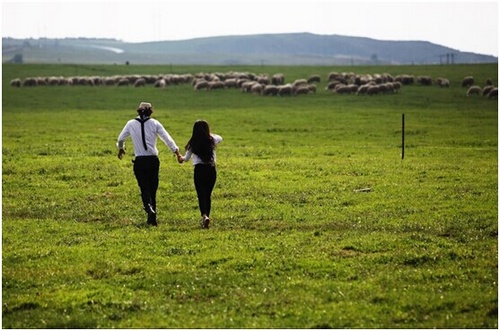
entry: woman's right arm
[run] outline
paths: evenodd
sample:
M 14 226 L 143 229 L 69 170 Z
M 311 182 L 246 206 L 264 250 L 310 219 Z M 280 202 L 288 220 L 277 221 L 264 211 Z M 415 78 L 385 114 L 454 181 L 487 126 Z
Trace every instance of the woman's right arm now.
M 187 149 L 189 150 L 186 150 L 186 152 L 183 158 L 183 160 L 184 162 L 189 161 L 192 155 L 192 154 L 191 150 Z

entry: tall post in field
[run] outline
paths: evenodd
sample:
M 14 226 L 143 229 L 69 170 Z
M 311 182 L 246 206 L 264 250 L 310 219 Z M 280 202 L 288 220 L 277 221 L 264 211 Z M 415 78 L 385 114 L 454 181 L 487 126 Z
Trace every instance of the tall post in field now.
M 401 156 L 403 160 L 404 158 L 405 140 L 405 116 L 403 112 L 402 117 L 402 152 Z

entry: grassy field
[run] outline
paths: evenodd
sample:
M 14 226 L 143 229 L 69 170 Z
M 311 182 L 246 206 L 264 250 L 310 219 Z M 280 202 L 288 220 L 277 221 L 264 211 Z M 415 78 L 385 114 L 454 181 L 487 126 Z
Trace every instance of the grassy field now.
M 459 83 L 464 76 L 473 75 L 482 87 L 488 77 L 498 82 L 497 65 L 374 67 L 224 67 L 3 65 L 2 134 L 2 327 L 8 328 L 498 328 L 498 101 L 476 96 L 467 98 Z M 432 86 L 404 86 L 400 94 L 375 96 L 333 95 L 324 91 L 325 82 L 318 84 L 318 94 L 284 98 L 249 95 L 236 90 L 195 92 L 188 85 L 170 86 L 166 89 L 101 87 L 54 87 L 12 88 L 8 82 L 16 77 L 217 72 L 234 70 L 271 74 L 283 71 L 288 81 L 333 71 L 424 75 L 448 77 L 453 84 L 448 90 Z M 157 228 L 147 227 L 132 169 L 132 150 L 120 161 L 114 144 L 120 131 L 142 100 L 154 103 L 154 117 L 161 121 L 180 147 L 186 144 L 195 120 L 203 117 L 224 140 L 218 147 L 218 180 L 213 196 L 212 227 L 208 231 L 199 229 L 199 217 L 190 164 L 179 165 L 164 145 L 159 144 L 161 162 Z M 406 114 L 405 159 L 401 159 L 401 117 Z

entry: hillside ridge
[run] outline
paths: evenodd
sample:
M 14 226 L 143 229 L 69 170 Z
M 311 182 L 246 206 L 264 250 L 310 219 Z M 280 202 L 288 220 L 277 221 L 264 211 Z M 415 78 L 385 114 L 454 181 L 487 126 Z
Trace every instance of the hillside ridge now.
M 308 33 L 285 33 L 283 34 L 266 34 L 218 36 L 171 41 L 159 41 L 136 43 L 131 43 L 113 39 L 73 38 L 55 39 L 44 38 L 36 39 L 24 39 L 2 38 L 2 62 L 11 62 L 17 60 L 26 63 L 97 63 L 174 64 L 253 65 L 257 64 L 278 65 L 338 65 L 421 64 L 498 63 L 498 58 L 493 56 L 462 51 L 425 41 L 393 41 L 359 37 L 336 35 L 323 35 Z

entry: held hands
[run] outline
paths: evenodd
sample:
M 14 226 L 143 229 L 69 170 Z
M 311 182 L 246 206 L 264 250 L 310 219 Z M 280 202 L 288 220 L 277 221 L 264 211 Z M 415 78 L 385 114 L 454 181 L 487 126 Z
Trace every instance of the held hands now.
M 175 153 L 175 154 L 177 158 L 178 163 L 181 164 L 184 162 L 184 158 L 180 153 L 178 150 Z

